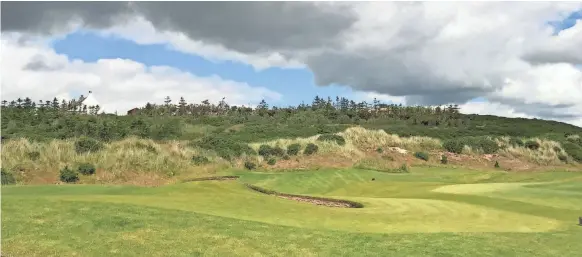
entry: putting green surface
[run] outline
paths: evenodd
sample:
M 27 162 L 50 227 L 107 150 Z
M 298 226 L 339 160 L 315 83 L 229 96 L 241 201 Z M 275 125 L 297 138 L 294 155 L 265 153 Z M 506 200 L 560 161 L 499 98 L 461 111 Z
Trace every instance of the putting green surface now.
M 576 226 L 578 217 L 582 215 L 582 173 L 529 173 L 482 172 L 429 168 L 416 168 L 407 174 L 393 174 L 362 170 L 328 170 L 278 173 L 240 172 L 238 181 L 199 181 L 154 188 L 85 185 L 37 186 L 10 186 L 2 188 L 2 253 L 11 256 L 293 256 L 579 256 L 582 251 L 582 226 Z M 364 208 L 333 208 L 261 194 L 246 188 L 244 182 L 281 192 L 350 200 L 364 203 Z

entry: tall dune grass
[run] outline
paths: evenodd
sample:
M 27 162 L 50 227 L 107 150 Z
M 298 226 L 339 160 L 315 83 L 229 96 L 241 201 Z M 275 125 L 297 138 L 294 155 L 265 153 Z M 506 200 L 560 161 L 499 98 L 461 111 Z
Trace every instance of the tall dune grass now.
M 401 137 L 395 134 L 389 134 L 382 130 L 371 130 L 360 127 L 352 127 L 338 134 L 343 136 L 346 140 L 346 141 L 359 148 L 367 148 L 388 147 L 397 147 L 409 150 L 424 150 L 429 151 L 442 149 L 442 142 L 438 139 L 427 137 L 420 137 L 416 136 L 412 137 Z
M 205 155 L 215 163 L 224 162 L 212 155 L 186 146 L 186 142 L 172 141 L 159 143 L 146 139 L 140 139 L 132 137 L 119 141 L 104 144 L 104 148 L 96 152 L 80 154 L 76 153 L 73 139 L 65 140 L 54 140 L 46 142 L 32 142 L 26 139 L 12 140 L 2 144 L 2 167 L 11 170 L 40 171 L 38 172 L 56 173 L 65 166 L 74 167 L 80 163 L 90 163 L 96 166 L 98 170 L 117 176 L 123 173 L 150 173 L 169 178 L 182 174 L 197 173 L 212 173 L 211 169 L 203 168 L 193 165 L 192 160 L 193 155 Z M 30 159 L 28 154 L 35 151 L 40 152 L 40 157 L 35 160 Z
M 534 141 L 538 142 L 540 146 L 537 150 L 533 150 L 525 147 L 516 146 L 509 144 L 509 137 L 501 137 L 496 140 L 500 147 L 499 153 L 509 157 L 524 158 L 535 163 L 540 164 L 560 164 L 560 161 L 558 157 L 559 154 L 568 155 L 564 151 L 559 143 L 555 141 L 542 139 L 538 138 L 525 138 L 521 141 Z M 557 152 L 554 150 L 558 148 L 561 149 Z

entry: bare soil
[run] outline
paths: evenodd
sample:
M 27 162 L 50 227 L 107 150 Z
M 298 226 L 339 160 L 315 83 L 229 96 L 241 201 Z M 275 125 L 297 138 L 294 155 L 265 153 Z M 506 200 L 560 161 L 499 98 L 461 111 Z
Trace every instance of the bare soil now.
M 320 205 L 330 207 L 339 207 L 348 208 L 352 207 L 350 205 L 346 203 L 336 202 L 327 201 L 318 199 L 313 199 L 296 196 L 295 196 L 275 195 L 278 197 L 302 202 L 306 202 L 311 203 L 316 205 Z

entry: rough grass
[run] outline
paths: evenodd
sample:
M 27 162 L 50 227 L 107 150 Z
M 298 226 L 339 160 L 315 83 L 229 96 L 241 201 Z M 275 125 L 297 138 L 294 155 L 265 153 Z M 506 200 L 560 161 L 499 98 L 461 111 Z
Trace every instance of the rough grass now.
M 503 137 L 496 140 L 498 144 L 501 148 L 499 151 L 499 153 L 509 157 L 518 158 L 524 158 L 535 163 L 544 165 L 551 164 L 560 164 L 560 161 L 558 157 L 559 154 L 568 155 L 562 148 L 562 146 L 558 142 L 536 138 L 523 139 L 521 140 L 525 142 L 530 140 L 538 142 L 540 145 L 539 149 L 535 150 L 530 149 L 525 147 L 520 147 L 512 145 L 511 146 L 509 137 Z M 556 147 L 559 147 L 561 151 L 557 152 L 553 149 Z
M 561 172 L 524 174 L 419 168 L 413 168 L 409 174 L 392 174 L 360 170 L 326 170 L 275 174 L 238 172 L 241 181 L 205 181 L 184 183 L 154 188 L 127 186 L 68 185 L 32 186 L 7 186 L 2 189 L 2 254 L 10 256 L 93 256 L 113 255 L 134 256 L 408 256 L 438 255 L 443 256 L 577 256 L 582 250 L 579 240 L 582 230 L 576 224 L 579 210 L 563 206 L 549 206 L 530 201 L 561 194 L 555 201 L 582 204 L 581 189 L 582 174 Z M 260 194 L 247 189 L 242 183 L 250 183 L 281 192 L 347 199 L 364 202 L 363 209 L 331 208 Z M 457 190 L 453 193 L 433 192 L 438 188 L 466 183 L 479 184 L 496 183 L 488 186 L 488 190 Z M 523 194 L 519 201 L 498 196 L 516 189 Z M 499 183 L 524 183 L 543 182 L 539 184 L 504 187 Z
M 213 174 L 224 168 L 234 167 L 243 167 L 244 161 L 251 161 L 265 167 L 267 161 L 263 157 L 252 155 L 239 157 L 228 163 L 211 151 L 188 147 L 187 142 L 177 141 L 156 142 L 151 140 L 133 138 L 106 143 L 102 150 L 85 154 L 76 154 L 74 147 L 74 140 L 54 140 L 47 142 L 31 142 L 25 139 L 10 140 L 2 144 L 2 165 L 16 176 L 20 183 L 36 184 L 57 183 L 57 172 L 66 165 L 73 167 L 80 163 L 91 163 L 97 167 L 97 175 L 81 177 L 81 183 L 113 183 L 162 184 L 177 178 L 203 176 Z M 383 130 L 370 130 L 360 127 L 352 127 L 337 134 L 345 138 L 346 144 L 341 146 L 332 141 L 317 141 L 318 135 L 306 138 L 282 139 L 265 142 L 250 143 L 251 148 L 257 151 L 261 144 L 280 147 L 286 149 L 290 144 L 299 143 L 303 152 L 307 144 L 314 143 L 320 147 L 317 155 L 324 156 L 335 155 L 355 162 L 367 159 L 367 154 L 380 148 L 413 151 L 425 151 L 438 157 L 443 150 L 441 140 L 425 137 L 402 137 L 387 133 Z M 524 140 L 535 140 L 540 144 L 540 148 L 536 150 L 510 145 L 510 138 L 495 138 L 501 149 L 498 153 L 509 158 L 524 159 L 539 165 L 565 165 L 557 156 L 566 154 L 558 142 L 533 138 Z M 194 165 L 192 159 L 195 154 L 210 159 L 208 164 L 198 166 Z M 470 155 L 481 155 L 480 150 L 465 146 L 463 153 Z M 189 128 L 194 133 L 204 133 L 212 128 L 194 126 Z M 37 152 L 38 156 L 31 158 L 31 153 Z M 385 167 L 377 167 L 373 169 L 383 170 Z M 458 165 L 465 164 L 461 161 Z
M 159 143 L 146 139 L 129 138 L 104 144 L 104 148 L 100 151 L 83 154 L 76 154 L 74 146 L 75 140 L 54 140 L 47 142 L 31 142 L 25 139 L 12 140 L 2 144 L 2 166 L 12 171 L 21 171 L 20 179 L 29 182 L 50 183 L 58 180 L 56 173 L 66 165 L 73 168 L 79 163 L 89 163 L 95 165 L 97 169 L 97 175 L 82 178 L 83 182 L 91 183 L 96 182 L 112 182 L 132 179 L 126 176 L 139 176 L 145 174 L 149 175 L 160 181 L 183 175 L 199 174 L 203 175 L 215 173 L 218 167 L 224 167 L 224 162 L 210 153 L 187 147 L 186 143 L 178 141 L 170 141 Z M 205 167 L 194 166 L 191 158 L 195 155 L 202 155 L 208 157 L 215 164 Z M 38 160 L 31 160 L 27 154 L 32 151 L 36 151 L 40 153 Z
M 404 138 L 394 134 L 389 134 L 382 130 L 371 130 L 360 127 L 352 127 L 338 134 L 343 136 L 346 140 L 346 141 L 359 148 L 372 149 L 376 149 L 379 147 L 398 147 L 409 150 L 428 150 L 426 151 L 442 149 L 442 142 L 438 139 L 427 137 L 410 137 Z

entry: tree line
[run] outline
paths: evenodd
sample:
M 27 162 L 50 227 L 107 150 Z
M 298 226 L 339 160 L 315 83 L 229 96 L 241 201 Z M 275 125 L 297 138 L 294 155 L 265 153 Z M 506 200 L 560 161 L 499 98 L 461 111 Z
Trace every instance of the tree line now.
M 403 136 L 427 136 L 444 139 L 468 136 L 501 136 L 505 135 L 522 137 L 551 136 L 555 138 L 563 138 L 571 134 L 582 134 L 582 128 L 559 122 L 531 119 L 507 118 L 484 115 L 462 115 L 456 105 L 430 107 L 426 106 L 406 106 L 383 103 L 375 99 L 371 104 L 365 101 L 357 102 L 344 97 L 326 98 L 316 96 L 311 103 L 284 107 L 270 106 L 264 99 L 254 108 L 228 104 L 224 98 L 216 104 L 206 100 L 199 103 L 189 103 L 182 97 L 176 104 L 167 96 L 163 104 L 148 103 L 133 110 L 130 115 L 105 114 L 99 106 L 89 106 L 83 105 L 82 99 L 67 101 L 57 99 L 42 101 L 34 101 L 27 97 L 10 101 L 2 100 L 2 138 L 26 137 L 37 140 L 56 138 L 67 138 L 85 136 L 101 140 L 114 140 L 123 138 L 131 135 L 155 139 L 193 139 L 208 134 L 214 134 L 240 141 L 247 142 L 282 138 L 311 136 L 315 134 L 338 132 L 352 125 L 359 125 L 367 128 L 380 129 Z

